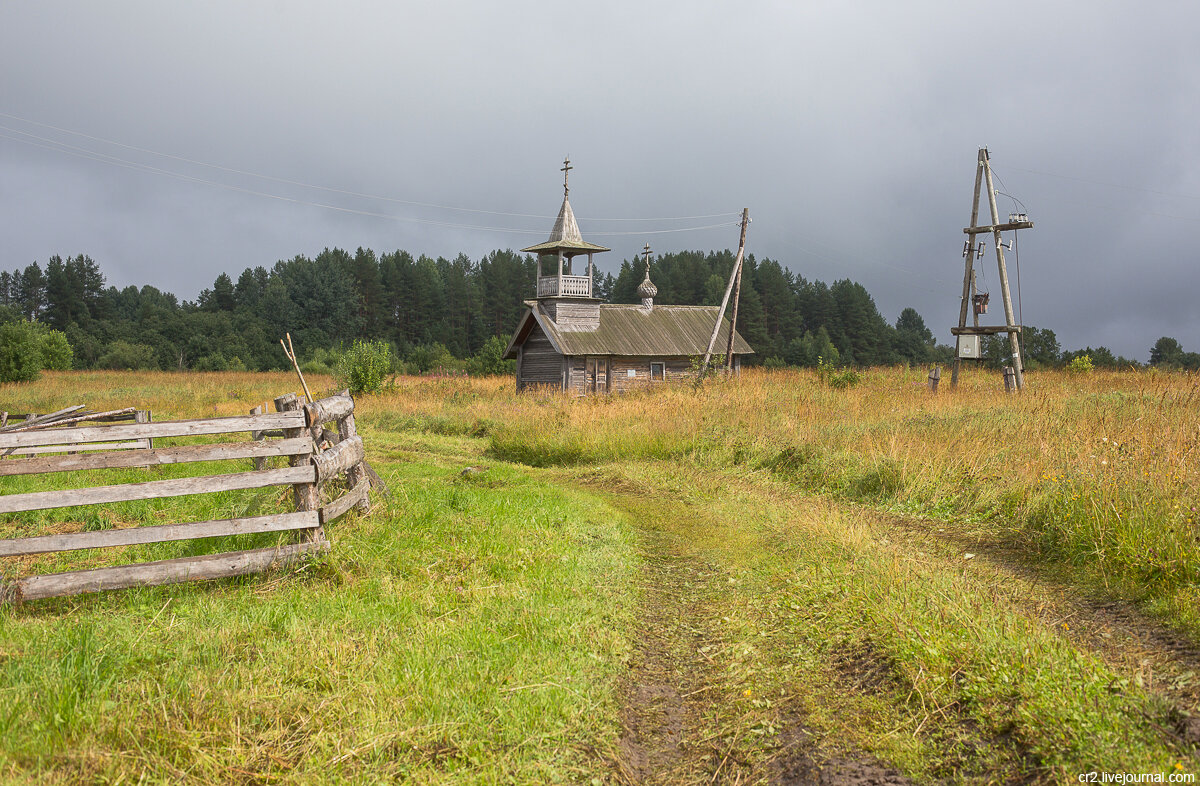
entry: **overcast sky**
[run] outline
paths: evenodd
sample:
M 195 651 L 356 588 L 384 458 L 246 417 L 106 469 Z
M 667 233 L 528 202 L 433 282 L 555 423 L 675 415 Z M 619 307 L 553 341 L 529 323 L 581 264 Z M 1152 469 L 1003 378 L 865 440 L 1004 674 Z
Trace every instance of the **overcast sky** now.
M 913 305 L 945 344 L 957 317 L 977 148 L 989 146 L 999 189 L 1019 199 L 1036 225 L 1018 237 L 1024 323 L 1054 329 L 1066 350 L 1100 344 L 1144 361 L 1158 336 L 1173 335 L 1190 351 L 1200 351 L 1196 230 L 1200 221 L 1200 152 L 1194 143 L 1200 117 L 1200 7 L 1193 3 L 739 2 L 302 2 L 19 2 L 4 0 L 0 38 L 0 267 L 10 270 L 57 255 L 89 254 L 117 287 L 149 283 L 191 300 L 218 275 L 336 246 L 448 256 L 522 247 L 545 239 L 561 201 L 561 159 L 571 156 L 571 200 L 585 237 L 613 248 L 597 262 L 610 271 L 649 242 L 655 252 L 736 247 L 737 228 L 729 225 L 744 206 L 752 215 L 747 249 L 812 280 L 852 279 L 866 285 L 887 320 Z M 988 256 L 980 280 L 998 305 L 987 318 L 1002 323 L 995 258 Z M 1016 208 L 1001 196 L 1001 217 Z

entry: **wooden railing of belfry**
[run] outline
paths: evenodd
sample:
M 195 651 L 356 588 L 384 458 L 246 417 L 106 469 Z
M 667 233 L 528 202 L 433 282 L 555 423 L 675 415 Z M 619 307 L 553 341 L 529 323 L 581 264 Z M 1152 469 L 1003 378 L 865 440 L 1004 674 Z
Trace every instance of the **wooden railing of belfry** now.
M 29 600 L 99 591 L 239 576 L 258 572 L 330 549 L 323 527 L 354 507 L 369 512 L 369 482 L 364 467 L 365 452 L 353 420 L 354 401 L 347 395 L 337 395 L 304 405 L 291 394 L 275 400 L 277 412 L 230 417 L 0 433 L 0 455 L 22 455 L 0 460 L 0 476 L 151 466 L 252 458 L 255 468 L 244 472 L 72 489 L 0 495 L 0 514 L 291 485 L 294 511 L 257 516 L 38 536 L 0 540 L 0 557 L 7 557 L 269 532 L 298 532 L 300 541 L 272 547 L 61 573 L 28 576 L 0 586 L 0 602 Z M 255 435 L 250 441 L 130 448 L 129 441 L 162 438 L 245 433 Z M 345 473 L 349 491 L 321 505 L 322 491 L 327 483 Z M 29 455 L 29 449 L 52 446 L 74 451 L 63 455 Z M 271 457 L 287 457 L 288 467 L 266 468 L 264 462 Z M 336 432 L 324 427 L 335 423 Z

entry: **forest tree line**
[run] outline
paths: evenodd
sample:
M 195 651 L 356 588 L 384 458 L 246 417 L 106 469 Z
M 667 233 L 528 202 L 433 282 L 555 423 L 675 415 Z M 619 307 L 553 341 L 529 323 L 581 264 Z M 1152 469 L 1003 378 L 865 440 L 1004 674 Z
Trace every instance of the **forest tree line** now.
M 532 256 L 499 249 L 476 261 L 462 254 L 453 259 L 414 256 L 402 250 L 380 255 L 361 247 L 354 253 L 335 248 L 262 267 L 246 268 L 235 279 L 224 272 L 192 302 L 150 286 L 109 287 L 100 266 L 88 256 L 51 257 L 44 268 L 37 262 L 10 272 L 0 270 L 0 323 L 28 320 L 65 334 L 75 368 L 160 369 L 168 370 L 281 369 L 288 365 L 277 340 L 289 331 L 303 358 L 322 360 L 357 339 L 388 342 L 411 371 L 425 371 L 476 356 L 496 360 L 535 289 L 536 261 Z M 796 275 L 775 260 L 746 256 L 737 328 L 757 353 L 746 361 L 774 366 L 925 364 L 952 361 L 953 347 L 938 344 L 917 310 L 907 307 L 889 324 L 864 286 L 845 278 L 830 284 Z M 651 260 L 650 275 L 658 289 L 659 304 L 719 305 L 734 262 L 733 253 L 686 251 L 659 255 Z M 1124 367 L 1137 364 L 1102 347 L 1063 352 L 1052 330 L 1026 327 L 1021 340 L 1027 367 L 1058 366 L 1086 353 L 1097 367 Z M 616 274 L 597 275 L 595 294 L 612 303 L 636 303 L 644 269 L 641 260 L 625 260 Z M 1184 352 L 1176 340 L 1164 337 L 1151 349 L 1151 363 L 1200 369 L 1200 355 Z M 991 336 L 984 340 L 985 362 L 1001 366 L 1009 361 L 1007 339 Z

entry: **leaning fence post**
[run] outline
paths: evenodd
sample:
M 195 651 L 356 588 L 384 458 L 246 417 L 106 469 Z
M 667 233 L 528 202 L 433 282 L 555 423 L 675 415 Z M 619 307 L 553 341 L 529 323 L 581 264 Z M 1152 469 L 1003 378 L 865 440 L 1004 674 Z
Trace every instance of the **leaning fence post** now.
M 357 435 L 352 406 L 351 411 L 337 421 L 337 425 L 340 441 L 345 441 Z M 348 486 L 353 490 L 367 476 L 361 461 L 348 469 L 347 474 Z M 370 512 L 370 501 L 369 496 L 365 496 L 355 507 L 362 515 Z M 349 391 L 345 390 L 341 395 L 349 395 Z
M 294 502 L 297 511 L 310 511 L 319 509 L 318 493 L 315 476 L 312 482 L 293 485 Z M 275 399 L 276 410 L 280 412 L 301 410 L 301 405 L 295 394 L 288 394 Z M 301 428 L 283 429 L 284 438 L 299 438 L 305 433 L 306 429 Z M 294 456 L 289 456 L 289 466 L 293 467 L 309 464 L 308 456 Z M 324 541 L 325 537 L 322 526 L 309 531 L 309 540 Z

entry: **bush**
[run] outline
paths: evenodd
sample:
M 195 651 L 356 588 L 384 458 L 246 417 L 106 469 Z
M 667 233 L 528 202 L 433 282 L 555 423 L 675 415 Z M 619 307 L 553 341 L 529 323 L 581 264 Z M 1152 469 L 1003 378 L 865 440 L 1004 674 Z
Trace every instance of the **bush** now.
M 308 359 L 300 364 L 302 373 L 312 375 L 334 375 L 339 358 L 336 350 L 328 350 L 318 347 L 312 353 Z
M 192 364 L 192 370 L 204 372 L 221 371 L 226 371 L 228 368 L 228 362 L 221 353 L 212 353 L 201 358 Z
M 42 368 L 46 370 L 67 370 L 71 368 L 73 357 L 72 348 L 65 334 L 57 330 L 43 329 L 41 333 L 41 360 Z
M 97 361 L 97 366 L 102 369 L 121 370 L 139 370 L 154 369 L 158 367 L 154 349 L 147 345 L 118 340 L 111 343 Z
M 301 363 L 301 372 L 307 375 L 333 375 L 334 369 L 325 363 L 312 360 Z
M 0 382 L 12 382 L 29 381 L 37 378 L 43 369 L 61 370 L 70 369 L 73 355 L 71 347 L 66 337 L 62 332 L 50 329 L 38 323 L 21 319 L 0 325 Z
M 1094 371 L 1094 365 L 1090 354 L 1084 354 L 1076 357 L 1071 360 L 1067 368 L 1068 372 L 1084 374 Z
M 406 359 L 406 370 L 411 373 L 423 374 L 432 372 L 444 374 L 465 371 L 465 362 L 458 359 L 441 343 L 414 347 L 410 350 Z
M 468 373 L 475 376 L 515 374 L 515 361 L 502 359 L 508 343 L 503 337 L 493 336 L 486 341 L 477 354 L 468 360 L 466 364 Z
M 352 395 L 377 392 L 382 389 L 389 380 L 394 364 L 394 358 L 389 345 L 385 342 L 375 342 L 356 340 L 350 349 L 343 353 L 337 363 L 336 374 L 342 386 L 347 387 Z
M 0 382 L 21 382 L 34 380 L 39 376 L 42 366 L 41 342 L 36 329 L 32 323 L 25 321 L 20 321 L 0 325 Z
M 861 381 L 860 375 L 854 370 L 850 368 L 839 369 L 835 367 L 834 363 L 827 362 L 824 357 L 819 357 L 817 369 L 818 377 L 823 384 L 834 389 L 845 389 L 857 386 Z

